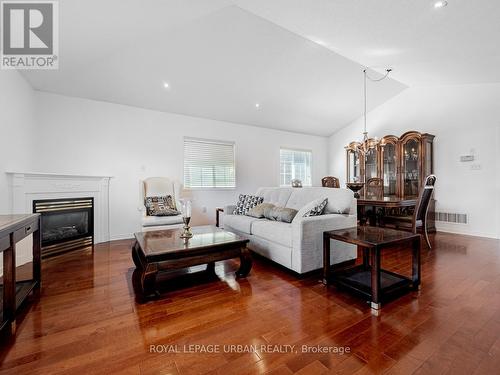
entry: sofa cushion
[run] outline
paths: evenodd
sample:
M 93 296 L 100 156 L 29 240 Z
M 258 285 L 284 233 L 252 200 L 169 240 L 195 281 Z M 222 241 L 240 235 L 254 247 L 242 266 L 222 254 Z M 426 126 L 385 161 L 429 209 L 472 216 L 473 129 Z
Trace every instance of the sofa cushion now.
M 153 226 L 170 225 L 183 223 L 182 216 L 183 215 L 177 215 L 175 216 L 146 216 L 142 218 L 142 226 Z
M 291 223 L 298 211 L 294 209 L 282 207 L 273 206 L 273 207 L 267 210 L 265 210 L 264 215 L 267 219 L 274 221 L 284 222 L 287 223 Z
M 178 215 L 181 213 L 176 210 L 176 206 L 173 198 L 170 194 L 165 196 L 145 197 L 145 203 L 146 211 L 148 216 L 173 216 Z
M 246 215 L 247 212 L 256 206 L 262 203 L 263 201 L 263 197 L 250 195 L 240 194 L 239 197 L 236 207 L 233 212 L 233 215 Z
M 266 240 L 280 244 L 287 247 L 292 247 L 292 224 L 281 222 L 266 220 L 260 220 L 253 223 L 251 227 L 251 234 L 257 236 Z
M 307 188 L 298 188 L 293 190 L 287 203 L 286 207 L 299 210 L 308 203 L 316 199 L 323 198 L 328 198 L 328 203 L 325 209 L 325 213 L 349 213 L 353 198 L 353 194 L 351 190 L 339 188 L 331 189 L 333 188 L 313 187 L 309 187 Z
M 285 207 L 290 196 L 292 192 L 292 188 L 259 188 L 256 195 L 264 197 L 264 203 L 271 203 L 277 206 Z
M 265 216 L 265 212 L 269 210 L 270 209 L 275 207 L 275 205 L 270 203 L 262 203 L 258 205 L 249 210 L 245 215 L 250 216 L 256 218 L 264 218 Z
M 261 219 L 259 219 L 242 215 L 224 215 L 224 227 L 230 227 L 242 233 L 251 234 L 252 223 L 253 223 Z
M 304 217 L 319 216 L 323 214 L 325 210 L 325 208 L 328 202 L 328 198 L 323 199 L 321 198 L 316 200 L 315 200 L 304 206 L 304 207 L 300 210 L 305 212 L 301 215 Z

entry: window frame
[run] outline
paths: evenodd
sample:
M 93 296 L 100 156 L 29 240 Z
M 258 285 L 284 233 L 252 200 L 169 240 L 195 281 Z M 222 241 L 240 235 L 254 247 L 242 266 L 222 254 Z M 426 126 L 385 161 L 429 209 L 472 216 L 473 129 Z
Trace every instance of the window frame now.
M 310 185 L 305 185 L 303 180 L 302 182 L 304 187 L 312 187 L 313 185 L 313 150 L 309 149 L 305 149 L 286 146 L 280 146 L 279 151 L 279 155 L 278 159 L 279 164 L 278 185 L 281 187 L 291 187 L 291 183 L 290 185 L 282 185 L 281 182 L 281 151 L 283 150 L 287 151 L 300 152 L 305 152 L 310 153 L 311 157 L 310 158 L 310 169 L 311 181 Z
M 232 141 L 216 139 L 202 138 L 196 137 L 184 136 L 182 149 L 183 155 L 183 169 L 182 167 L 183 179 L 182 177 L 183 184 L 182 189 L 190 191 L 231 191 L 237 189 L 237 179 L 236 156 L 236 142 Z M 230 145 L 233 147 L 233 155 L 234 177 L 234 187 L 187 187 L 185 184 L 185 169 L 186 165 L 185 148 L 185 143 L 190 140 L 193 141 L 209 143 L 215 144 Z

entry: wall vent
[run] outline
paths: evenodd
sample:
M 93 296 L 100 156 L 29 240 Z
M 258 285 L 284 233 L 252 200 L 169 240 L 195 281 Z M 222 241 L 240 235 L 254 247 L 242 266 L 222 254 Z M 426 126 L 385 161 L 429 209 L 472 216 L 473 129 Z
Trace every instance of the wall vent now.
M 452 213 L 439 212 L 435 212 L 435 221 L 444 222 L 456 223 L 461 224 L 467 224 L 468 222 L 468 215 L 466 214 Z

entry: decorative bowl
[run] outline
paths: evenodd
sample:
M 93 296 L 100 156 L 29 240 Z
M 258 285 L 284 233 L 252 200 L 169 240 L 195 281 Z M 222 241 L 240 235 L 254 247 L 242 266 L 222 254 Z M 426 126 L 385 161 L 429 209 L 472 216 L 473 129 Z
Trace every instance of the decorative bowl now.
M 358 192 L 360 190 L 364 187 L 364 183 L 362 182 L 349 182 L 351 183 L 346 183 L 347 188 L 348 188 L 354 192 L 354 197 L 358 199 L 360 198 L 360 196 Z

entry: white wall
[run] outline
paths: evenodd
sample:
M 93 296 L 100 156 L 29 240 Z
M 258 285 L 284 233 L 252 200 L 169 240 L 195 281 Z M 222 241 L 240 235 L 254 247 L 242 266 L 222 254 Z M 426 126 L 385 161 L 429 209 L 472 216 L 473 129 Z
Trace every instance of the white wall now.
M 35 104 L 34 91 L 22 76 L 16 70 L 0 70 L 0 215 L 12 213 L 12 203 L 10 199 L 10 188 L 5 171 L 32 169 L 33 153 L 35 125 Z M 16 258 L 18 266 L 31 260 L 31 235 L 17 244 Z M 3 275 L 3 257 L 0 255 L 0 275 Z
M 21 75 L 16 70 L 0 70 L 0 214 L 11 213 L 11 203 L 9 199 L 7 176 L 5 172 L 9 170 L 21 170 L 30 169 L 33 158 L 33 151 L 35 124 L 34 109 L 35 111 L 34 91 Z
M 345 153 L 343 147 L 352 140 L 359 140 L 362 132 L 361 118 L 337 132 L 327 140 L 322 138 L 172 114 L 33 91 L 17 71 L 0 71 L 0 213 L 11 211 L 5 170 L 29 170 L 62 173 L 110 174 L 115 176 L 111 184 L 111 233 L 114 238 L 128 236 L 139 227 L 139 179 L 155 175 L 168 176 L 182 180 L 182 137 L 186 136 L 235 141 L 237 149 L 237 191 L 195 191 L 195 224 L 214 222 L 214 207 L 235 201 L 239 192 L 252 193 L 260 186 L 278 184 L 279 168 L 279 146 L 313 149 L 313 177 L 315 185 L 319 185 L 320 179 L 328 170 L 345 181 Z M 369 134 L 379 137 L 388 134 L 399 135 L 410 129 L 435 134 L 435 172 L 438 176 L 436 192 L 438 210 L 469 213 L 469 224 L 465 226 L 458 225 L 439 228 L 471 234 L 500 238 L 500 84 L 477 85 L 410 88 L 369 114 Z M 468 154 L 471 149 L 475 149 L 476 163 L 481 165 L 481 170 L 470 170 L 470 164 L 458 162 L 459 155 Z M 206 207 L 208 212 L 202 213 L 202 207 Z M 30 136 L 35 130 L 36 138 Z
M 236 169 L 237 189 L 233 191 L 194 191 L 194 224 L 211 223 L 215 222 L 215 207 L 236 202 L 238 193 L 254 193 L 259 186 L 277 186 L 279 182 L 279 146 L 294 147 L 313 150 L 313 185 L 320 185 L 320 181 L 327 171 L 327 138 L 312 136 L 185 116 L 90 100 L 37 92 L 37 118 L 39 129 L 37 136 L 37 154 L 34 169 L 42 172 L 102 174 L 115 176 L 110 185 L 110 229 L 112 239 L 127 237 L 139 229 L 140 215 L 137 209 L 140 205 L 139 180 L 151 176 L 167 176 L 183 181 L 183 136 L 232 141 L 236 143 Z M 207 209 L 206 213 L 201 212 L 203 207 Z
M 380 137 L 389 134 L 399 135 L 411 129 L 436 135 L 434 146 L 434 171 L 438 178 L 436 187 L 437 211 L 469 213 L 469 225 L 438 224 L 438 229 L 475 235 L 494 237 L 500 237 L 500 207 L 499 158 L 500 138 L 498 130 L 500 126 L 500 84 L 473 85 L 410 88 L 368 114 L 368 135 Z M 344 147 L 351 141 L 361 139 L 363 126 L 361 118 L 333 134 L 329 140 L 329 167 L 332 174 L 340 177 L 344 184 L 346 176 L 345 155 Z M 476 160 L 473 164 L 480 164 L 481 170 L 471 170 L 471 163 L 459 163 L 459 156 L 468 154 L 474 149 Z
M 496 214 L 496 227 L 498 232 L 498 236 L 496 237 L 500 238 L 500 126 L 497 126 L 496 132 L 497 136 L 497 140 L 496 147 L 497 151 L 496 162 L 496 168 L 495 166 L 496 174 L 496 187 L 494 193 L 494 194 L 497 198 Z

